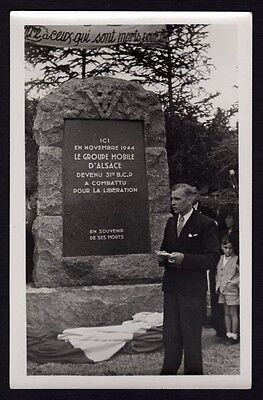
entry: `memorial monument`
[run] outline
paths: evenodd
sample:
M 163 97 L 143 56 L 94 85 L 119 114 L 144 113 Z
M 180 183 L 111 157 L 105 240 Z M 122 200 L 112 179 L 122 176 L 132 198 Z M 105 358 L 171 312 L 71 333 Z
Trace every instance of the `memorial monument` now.
M 33 280 L 35 287 L 28 288 L 28 322 L 35 325 L 48 324 L 51 328 L 62 329 L 68 327 L 120 322 L 141 311 L 162 311 L 162 297 L 160 284 L 163 270 L 159 268 L 154 251 L 159 249 L 163 230 L 170 213 L 168 168 L 165 146 L 165 136 L 163 112 L 155 94 L 142 88 L 139 83 L 111 78 L 92 78 L 88 79 L 73 79 L 65 83 L 40 101 L 34 125 L 34 134 L 38 147 L 38 194 L 37 217 L 33 226 L 35 245 Z

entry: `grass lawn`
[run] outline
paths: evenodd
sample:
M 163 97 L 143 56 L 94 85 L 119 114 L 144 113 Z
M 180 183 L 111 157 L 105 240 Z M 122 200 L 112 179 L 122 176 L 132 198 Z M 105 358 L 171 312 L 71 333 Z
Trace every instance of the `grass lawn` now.
M 32 362 L 28 362 L 28 375 L 79 375 L 94 376 L 147 375 L 159 375 L 162 366 L 163 356 L 163 350 L 151 353 L 131 354 L 117 354 L 109 360 L 93 364 L 69 364 L 53 363 L 39 364 Z M 203 346 L 203 352 L 204 374 L 209 375 L 239 375 L 240 345 L 227 346 L 217 341 L 213 330 L 206 330 L 211 332 L 206 335 L 206 340 Z M 181 368 L 178 374 L 183 374 L 183 368 Z

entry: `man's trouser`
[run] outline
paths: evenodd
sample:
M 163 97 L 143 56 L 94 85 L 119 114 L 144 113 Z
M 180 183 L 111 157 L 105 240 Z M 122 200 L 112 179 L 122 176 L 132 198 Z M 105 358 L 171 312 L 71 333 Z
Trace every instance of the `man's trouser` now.
M 202 318 L 203 296 L 191 296 L 183 295 L 175 291 L 164 292 L 164 325 L 163 330 L 165 354 L 162 374 L 172 375 L 176 375 L 182 360 L 182 354 L 184 351 L 184 371 L 185 375 L 198 375 L 203 374 L 202 359 Z

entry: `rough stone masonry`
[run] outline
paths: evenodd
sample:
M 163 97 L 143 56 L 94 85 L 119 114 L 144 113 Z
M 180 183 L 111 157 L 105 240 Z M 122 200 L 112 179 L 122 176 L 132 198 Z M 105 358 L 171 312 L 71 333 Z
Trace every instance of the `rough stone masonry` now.
M 73 79 L 63 84 L 40 101 L 34 125 L 34 134 L 38 147 L 38 196 L 37 217 L 32 228 L 35 239 L 34 268 L 33 279 L 35 288 L 28 291 L 28 323 L 42 325 L 40 309 L 51 315 L 45 317 L 45 325 L 51 320 L 52 329 L 63 326 L 62 321 L 67 321 L 70 327 L 82 325 L 102 323 L 101 316 L 106 309 L 110 308 L 117 311 L 111 316 L 115 323 L 131 317 L 135 311 L 162 311 L 162 299 L 160 283 L 163 272 L 159 267 L 153 250 L 159 249 L 164 227 L 170 211 L 168 169 L 165 145 L 165 136 L 163 112 L 155 94 L 142 88 L 139 83 L 111 78 L 93 78 L 89 79 Z M 122 255 L 63 257 L 63 204 L 62 181 L 62 150 L 65 118 L 82 119 L 98 119 L 119 120 L 143 120 L 144 128 L 145 152 L 149 199 L 149 209 L 151 252 L 143 254 L 128 254 Z M 88 310 L 92 318 L 87 316 L 82 322 L 77 315 L 82 317 L 88 313 L 80 311 L 79 307 Z M 94 289 L 99 287 L 98 292 L 101 302 L 94 294 Z M 102 309 L 98 312 L 98 300 Z M 142 292 L 144 297 L 142 302 Z

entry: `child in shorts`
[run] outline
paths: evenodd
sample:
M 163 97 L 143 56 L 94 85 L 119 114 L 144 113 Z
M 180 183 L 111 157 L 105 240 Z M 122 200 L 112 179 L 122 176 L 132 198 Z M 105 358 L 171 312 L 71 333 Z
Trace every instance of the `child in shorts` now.
M 224 254 L 220 258 L 217 268 L 216 283 L 216 290 L 219 294 L 218 303 L 224 304 L 224 308 L 226 331 L 226 344 L 235 344 L 239 342 L 238 336 L 239 322 L 238 312 L 239 300 L 239 275 L 238 256 L 234 253 L 234 249 L 229 237 L 223 237 L 221 247 Z

